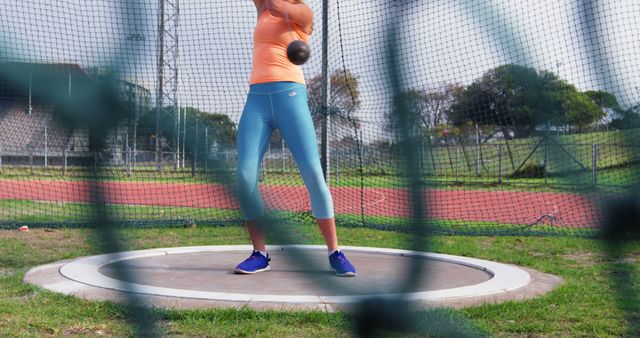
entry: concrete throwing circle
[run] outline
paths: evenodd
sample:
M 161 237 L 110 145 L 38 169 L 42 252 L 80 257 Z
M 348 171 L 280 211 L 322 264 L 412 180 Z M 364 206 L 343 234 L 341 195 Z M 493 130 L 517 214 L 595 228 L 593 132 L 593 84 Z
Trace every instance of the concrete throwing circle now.
M 342 247 L 345 253 L 358 269 L 358 276 L 350 278 L 338 277 L 329 268 L 325 246 L 299 245 L 269 246 L 272 270 L 252 275 L 236 275 L 232 269 L 252 251 L 249 245 L 236 246 L 208 246 L 165 248 L 124 252 L 79 258 L 75 260 L 55 263 L 32 269 L 25 277 L 25 281 L 43 286 L 48 289 L 85 298 L 99 299 L 96 290 L 119 294 L 119 299 L 133 294 L 172 300 L 171 304 L 175 306 L 182 301 L 198 303 L 202 306 L 239 303 L 244 304 L 290 304 L 342 305 L 355 303 L 369 297 L 399 297 L 417 303 L 436 303 L 450 300 L 480 298 L 508 292 L 526 287 L 533 281 L 529 272 L 515 266 L 473 258 L 405 250 L 362 247 Z M 415 288 L 406 293 L 398 289 L 410 275 L 409 271 L 416 266 L 421 267 L 420 279 L 412 281 Z M 52 270 L 56 268 L 59 275 L 57 281 Z M 128 273 L 123 275 L 123 266 Z M 300 257 L 306 260 L 301 264 Z

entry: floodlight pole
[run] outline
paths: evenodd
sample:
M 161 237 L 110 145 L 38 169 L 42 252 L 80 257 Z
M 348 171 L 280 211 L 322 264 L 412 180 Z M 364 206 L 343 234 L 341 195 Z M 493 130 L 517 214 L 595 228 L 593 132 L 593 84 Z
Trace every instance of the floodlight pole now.
M 323 0 L 322 35 L 322 72 L 321 95 L 321 114 L 322 118 L 321 133 L 321 162 L 324 178 L 327 183 L 329 182 L 330 172 L 329 141 L 329 129 L 330 125 L 329 106 L 329 87 L 330 85 L 328 67 L 328 17 L 329 5 L 328 0 Z
M 34 72 L 30 71 L 29 76 L 29 102 L 28 113 L 30 117 L 32 114 L 32 87 L 33 73 Z
M 172 113 L 178 114 L 177 89 L 178 91 L 178 63 L 179 49 L 178 38 L 179 16 L 179 0 L 158 0 L 158 10 L 157 73 L 156 114 L 156 128 L 155 153 L 156 163 L 159 171 L 161 169 L 162 159 L 159 155 L 161 150 L 160 136 L 161 130 L 160 122 L 161 122 L 160 116 L 164 111 L 165 106 L 169 107 Z M 174 122 L 174 133 L 177 128 L 177 123 Z
M 176 170 L 181 167 L 180 165 L 181 153 L 180 155 L 181 150 L 180 137 L 181 139 L 180 133 L 181 135 L 181 115 L 180 106 L 178 103 L 176 121 L 177 125 L 176 132 L 176 157 L 175 162 L 176 162 L 175 166 Z
M 187 107 L 183 108 L 183 131 L 182 135 L 183 139 L 182 144 L 182 167 L 184 168 L 186 164 L 185 165 L 186 144 L 186 140 L 187 120 L 187 113 L 186 108 Z
M 164 36 L 165 32 L 164 23 L 164 0 L 158 0 L 159 4 L 158 21 L 158 30 L 157 53 L 158 60 L 157 63 L 157 80 L 156 103 L 156 112 L 155 149 L 155 159 L 156 167 L 160 168 L 159 148 L 160 148 L 159 142 L 160 124 L 160 116 L 163 104 L 163 95 L 164 73 Z

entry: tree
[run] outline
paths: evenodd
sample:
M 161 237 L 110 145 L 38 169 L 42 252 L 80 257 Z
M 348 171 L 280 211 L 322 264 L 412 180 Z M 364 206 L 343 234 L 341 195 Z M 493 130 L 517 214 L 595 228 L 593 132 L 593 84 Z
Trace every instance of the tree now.
M 565 95 L 562 99 L 562 107 L 565 114 L 565 120 L 568 124 L 576 126 L 580 131 L 594 122 L 603 118 L 606 114 L 588 95 L 575 91 L 571 91 L 563 94 Z
M 354 114 L 361 105 L 358 78 L 348 70 L 336 71 L 330 75 L 330 97 L 328 113 L 331 123 L 331 129 L 334 133 L 340 129 L 347 129 L 360 128 L 360 121 Z M 323 119 L 322 104 L 322 76 L 319 75 L 308 81 L 307 85 L 309 97 L 309 104 L 316 131 L 320 128 Z
M 357 140 L 352 136 L 346 136 L 338 140 L 333 140 L 331 143 L 332 148 L 337 149 L 355 150 L 358 146 L 357 144 Z
M 470 121 L 477 124 L 498 126 L 505 137 L 525 137 L 531 134 L 537 125 L 549 122 L 555 125 L 573 124 L 581 128 L 590 124 L 604 117 L 604 112 L 591 100 L 587 94 L 579 92 L 574 86 L 560 79 L 554 74 L 548 71 L 540 71 L 524 66 L 510 64 L 497 67 L 488 71 L 480 78 L 467 87 L 459 87 L 454 90 L 454 102 L 447 112 L 448 120 L 456 126 L 462 126 Z
M 620 105 L 615 95 L 605 91 L 592 90 L 584 92 L 607 116 L 606 120 L 610 123 L 614 121 L 623 117 L 625 113 L 625 111 Z
M 608 116 L 609 126 L 616 129 L 621 129 L 640 128 L 640 104 L 639 104 L 627 109 L 621 107 L 615 95 L 605 91 L 586 91 L 585 94 L 588 95 L 593 102 L 600 107 L 600 109 L 606 112 Z
M 180 110 L 186 113 L 186 137 L 189 138 L 188 142 L 192 142 L 196 134 L 196 125 L 198 129 L 197 133 L 199 138 L 198 143 L 204 142 L 205 132 L 206 127 L 208 140 L 210 144 L 216 143 L 223 146 L 230 146 L 235 144 L 237 129 L 235 124 L 226 114 L 209 113 L 193 107 L 185 107 Z M 164 140 L 163 145 L 173 147 L 175 142 L 176 114 L 174 107 L 164 107 L 160 122 L 160 133 Z M 142 118 L 138 127 L 144 134 L 151 138 L 155 138 L 155 109 Z M 185 122 L 181 115 L 181 125 Z M 180 133 L 184 133 L 181 126 Z
M 608 109 L 612 110 L 615 113 L 619 113 L 623 111 L 623 110 L 619 104 L 615 95 L 605 91 L 592 90 L 584 92 L 591 100 L 603 110 Z
M 625 129 L 640 128 L 640 104 L 626 110 L 622 110 L 617 116 L 613 118 L 609 125 L 613 128 L 618 129 Z
M 203 127 L 208 127 L 208 136 L 210 141 L 214 141 L 220 145 L 225 146 L 230 146 L 235 145 L 237 132 L 235 123 L 230 119 L 228 115 L 213 113 L 208 113 L 200 111 L 197 116 L 199 117 Z M 187 114 L 189 114 L 189 108 L 187 108 Z
M 422 97 L 424 109 L 422 120 L 425 127 L 432 129 L 446 122 L 446 112 L 455 101 L 454 92 L 461 86 L 457 84 L 444 84 L 439 87 L 424 92 Z
M 424 92 L 412 89 L 405 92 L 398 94 L 399 95 L 395 100 L 403 103 L 403 108 L 407 109 L 404 113 L 406 119 L 405 123 L 412 129 L 406 131 L 409 135 L 416 136 L 422 135 L 428 126 L 428 121 L 426 118 L 426 108 Z M 394 134 L 402 127 L 398 118 L 398 114 L 397 107 L 394 107 L 387 120 L 386 130 Z
M 424 131 L 437 129 L 439 125 L 447 123 L 446 112 L 454 102 L 454 92 L 460 86 L 453 84 L 445 84 L 437 88 L 428 91 L 426 90 L 411 89 L 401 94 L 401 99 L 407 103 L 408 110 L 408 117 L 411 125 L 419 127 Z M 389 118 L 386 128 L 388 131 L 392 131 L 397 127 L 393 125 L 393 118 Z

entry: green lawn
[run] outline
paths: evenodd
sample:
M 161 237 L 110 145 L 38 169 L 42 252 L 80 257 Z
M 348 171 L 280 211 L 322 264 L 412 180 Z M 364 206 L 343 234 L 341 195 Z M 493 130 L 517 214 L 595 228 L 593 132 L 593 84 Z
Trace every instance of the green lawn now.
M 547 295 L 532 300 L 474 307 L 458 310 L 441 309 L 416 313 L 416 320 L 421 320 L 421 332 L 398 332 L 397 337 L 443 336 L 443 323 L 454 322 L 475 333 L 504 337 L 612 337 L 631 336 L 640 333 L 638 291 L 640 287 L 640 241 L 617 247 L 615 256 L 605 254 L 603 243 L 596 240 L 562 236 L 546 237 L 522 236 L 453 236 L 417 237 L 395 232 L 356 228 L 339 228 L 342 245 L 373 246 L 395 248 L 409 248 L 413 240 L 426 241 L 434 252 L 476 257 L 525 266 L 561 276 L 566 282 Z M 30 232 L 0 231 L 0 336 L 132 336 L 134 332 L 127 320 L 127 313 L 123 306 L 106 302 L 92 302 L 55 294 L 21 282 L 25 272 L 31 267 L 58 260 L 98 253 L 96 236 L 90 229 L 37 229 Z M 156 311 L 157 327 L 167 336 L 214 337 L 224 336 L 271 337 L 344 337 L 352 335 L 353 316 L 345 313 L 256 311 L 250 309 L 230 310 Z M 140 249 L 173 246 L 232 244 L 248 244 L 248 238 L 242 226 L 214 227 L 199 226 L 195 228 L 173 228 L 119 229 L 125 249 Z M 323 243 L 319 234 L 312 224 L 300 224 L 290 229 L 297 243 Z
M 9 200 L 0 200 L 0 220 L 13 224 L 46 225 L 58 227 L 72 225 L 82 226 L 86 222 L 94 219 L 95 207 L 89 203 L 75 203 L 48 201 Z M 215 220 L 219 223 L 233 219 L 240 219 L 239 211 L 226 209 L 177 207 L 120 205 L 110 204 L 107 209 L 111 218 L 123 223 L 143 225 L 176 224 L 181 225 L 196 221 L 212 223 L 211 220 Z
M 95 219 L 95 208 L 92 204 L 82 203 L 50 202 L 18 200 L 0 200 L 0 229 L 15 229 L 22 225 L 27 225 L 33 228 L 50 227 L 48 228 L 85 227 Z M 226 224 L 240 220 L 241 216 L 239 210 L 203 208 L 118 205 L 107 205 L 108 216 L 119 225 L 141 227 L 182 226 L 196 223 L 210 225 Z M 592 229 L 568 228 L 557 225 L 548 225 L 504 224 L 491 221 L 477 222 L 454 220 L 431 220 L 429 230 L 434 234 L 483 235 L 496 235 L 513 234 L 524 235 L 569 236 L 588 238 L 596 236 L 596 231 Z M 348 228 L 361 227 L 380 230 L 390 230 L 398 232 L 410 232 L 411 219 L 406 217 L 382 216 L 363 216 L 359 214 L 339 214 L 335 216 L 339 223 Z M 269 211 L 273 217 L 298 222 L 309 222 L 313 220 L 310 212 Z

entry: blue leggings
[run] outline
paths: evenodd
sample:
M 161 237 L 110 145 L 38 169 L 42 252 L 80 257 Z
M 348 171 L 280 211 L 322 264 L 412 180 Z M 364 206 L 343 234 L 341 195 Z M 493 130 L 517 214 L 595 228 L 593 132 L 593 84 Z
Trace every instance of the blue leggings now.
M 258 190 L 258 178 L 260 164 L 267 148 L 273 131 L 278 128 L 293 155 L 310 196 L 312 212 L 313 216 L 318 219 L 325 219 L 334 217 L 332 197 L 325 181 L 321 167 L 315 131 L 307 101 L 307 92 L 304 85 L 292 82 L 271 82 L 251 85 L 247 100 L 239 124 L 237 137 L 238 153 L 238 194 L 241 210 L 245 220 L 254 220 L 264 215 L 264 205 Z

